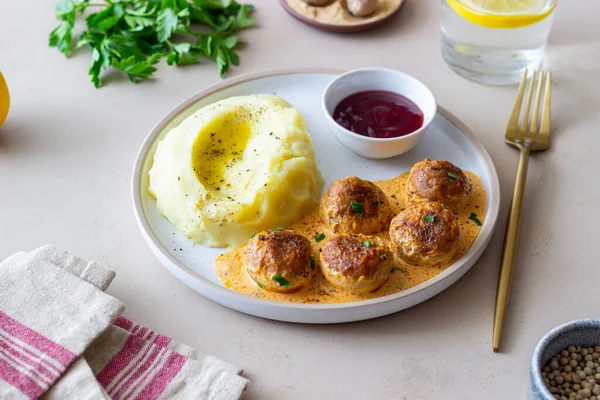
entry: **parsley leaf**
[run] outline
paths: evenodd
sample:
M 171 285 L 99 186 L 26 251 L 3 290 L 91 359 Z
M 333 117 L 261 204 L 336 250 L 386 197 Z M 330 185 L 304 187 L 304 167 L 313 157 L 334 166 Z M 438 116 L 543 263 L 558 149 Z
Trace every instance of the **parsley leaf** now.
M 393 268 L 392 266 L 391 272 L 399 271 L 405 273 L 407 273 L 407 270 L 404 268 L 394 266 Z
M 49 47 L 55 47 L 68 58 L 75 42 L 74 51 L 86 46 L 93 53 L 89 72 L 92 81 L 96 87 L 102 87 L 101 72 L 112 67 L 126 74 L 133 83 L 152 77 L 157 65 L 164 56 L 168 65 L 182 66 L 200 63 L 204 56 L 212 60 L 217 64 L 218 73 L 222 76 L 228 72 L 231 65 L 239 66 L 239 56 L 235 50 L 240 42 L 240 38 L 232 33 L 257 24 L 250 16 L 255 7 L 232 0 L 113 0 L 93 4 L 88 0 L 60 0 L 56 7 L 56 15 L 61 22 L 49 35 Z M 85 28 L 78 39 L 72 38 L 78 17 L 85 12 Z M 94 12 L 87 13 L 88 7 Z
M 57 3 L 56 8 L 56 15 L 59 17 L 69 14 L 75 10 L 75 5 L 72 0 L 62 0 Z
M 423 216 L 422 218 L 424 222 L 430 223 L 434 222 L 435 218 L 435 216 L 433 215 L 429 215 L 427 216 Z
M 164 42 L 171 37 L 172 33 L 176 30 L 178 23 L 179 19 L 175 12 L 172 8 L 165 8 L 159 12 L 156 23 L 156 28 L 157 38 L 159 42 Z
M 372 242 L 369 240 L 362 242 L 359 244 L 363 247 L 370 247 L 372 246 Z
M 311 255 L 309 255 L 310 263 L 311 270 L 314 270 L 316 267 L 316 263 L 314 257 Z
M 265 290 L 265 286 L 261 283 L 257 281 L 256 280 L 257 285 L 262 289 Z
M 351 201 L 350 205 L 353 211 L 354 211 L 359 214 L 363 214 L 364 212 L 364 206 L 362 203 L 355 201 Z
M 272 276 L 272 280 L 273 280 L 278 283 L 279 286 L 285 288 L 289 288 L 290 286 L 290 282 L 281 275 L 280 274 L 276 274 Z
M 456 180 L 457 179 L 457 175 L 453 174 L 455 173 L 447 172 L 447 176 L 451 178 L 452 179 Z
M 482 226 L 482 223 L 478 218 L 477 214 L 476 214 L 472 212 L 469 217 L 469 219 L 473 221 L 477 226 Z
M 135 56 L 131 56 L 128 58 L 121 61 L 113 60 L 112 65 L 113 67 L 126 73 L 132 82 L 136 83 L 140 79 L 146 79 L 157 69 L 153 66 L 160 60 L 161 56 L 160 54 L 154 54 L 144 61 L 137 61 Z
M 321 233 L 317 235 L 314 238 L 315 242 L 317 242 L 317 243 L 325 239 L 325 234 L 323 233 Z
M 71 48 L 72 38 L 72 30 L 74 26 L 74 22 L 70 20 L 65 20 L 56 28 L 50 33 L 49 42 L 49 46 L 58 48 L 60 52 L 61 52 L 68 56 Z
M 282 231 L 286 228 L 281 227 L 277 227 L 273 230 Z
M 250 238 L 253 238 L 257 233 L 258 232 L 253 232 L 250 236 Z

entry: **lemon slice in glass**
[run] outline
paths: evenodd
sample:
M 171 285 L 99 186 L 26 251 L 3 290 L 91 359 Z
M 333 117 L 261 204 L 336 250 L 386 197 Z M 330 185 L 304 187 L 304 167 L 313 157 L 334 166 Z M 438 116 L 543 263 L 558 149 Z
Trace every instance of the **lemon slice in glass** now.
M 490 28 L 518 28 L 534 24 L 544 19 L 551 14 L 556 6 L 556 2 L 547 0 L 447 0 L 449 5 L 461 16 L 467 20 L 478 25 Z
M 7 85 L 5 79 L 0 71 L 0 127 L 2 126 L 7 116 L 10 105 L 10 97 Z

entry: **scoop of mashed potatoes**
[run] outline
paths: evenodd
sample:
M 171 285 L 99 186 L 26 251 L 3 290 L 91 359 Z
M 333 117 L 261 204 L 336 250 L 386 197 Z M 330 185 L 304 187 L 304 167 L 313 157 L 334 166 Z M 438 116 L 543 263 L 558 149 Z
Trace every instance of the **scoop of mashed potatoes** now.
M 234 247 L 245 243 L 254 232 L 270 229 L 291 224 L 313 209 L 319 202 L 324 183 L 317 166 L 312 142 L 303 116 L 282 98 L 268 95 L 253 95 L 229 98 L 204 107 L 188 117 L 178 126 L 172 129 L 158 144 L 149 174 L 149 191 L 156 198 L 158 210 L 182 232 L 196 243 L 214 247 Z

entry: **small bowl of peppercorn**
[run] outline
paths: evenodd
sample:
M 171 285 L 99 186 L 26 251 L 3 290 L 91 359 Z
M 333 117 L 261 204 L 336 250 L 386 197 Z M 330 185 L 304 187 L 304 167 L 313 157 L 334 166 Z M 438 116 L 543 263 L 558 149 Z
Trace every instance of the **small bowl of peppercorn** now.
M 569 322 L 555 328 L 543 337 L 534 350 L 533 356 L 530 367 L 530 385 L 528 391 L 528 400 L 551 400 L 555 399 L 566 400 L 600 400 L 600 319 L 583 319 Z

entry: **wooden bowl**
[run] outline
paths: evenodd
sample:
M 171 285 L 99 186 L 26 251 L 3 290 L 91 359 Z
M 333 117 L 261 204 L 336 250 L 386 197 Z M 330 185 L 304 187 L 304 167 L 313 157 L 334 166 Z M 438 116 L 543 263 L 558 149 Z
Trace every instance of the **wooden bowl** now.
M 392 11 L 380 16 L 373 16 L 362 18 L 355 17 L 357 21 L 356 23 L 346 24 L 325 23 L 312 18 L 300 12 L 292 7 L 289 2 L 291 0 L 280 0 L 282 7 L 294 18 L 306 24 L 325 31 L 339 33 L 349 33 L 360 32 L 377 28 L 392 18 L 400 9 L 404 2 L 404 0 L 395 0 Z M 307 6 L 313 8 L 325 8 L 323 7 Z M 360 20 L 364 18 L 364 22 Z M 343 0 L 335 0 L 338 1 L 345 1 Z

